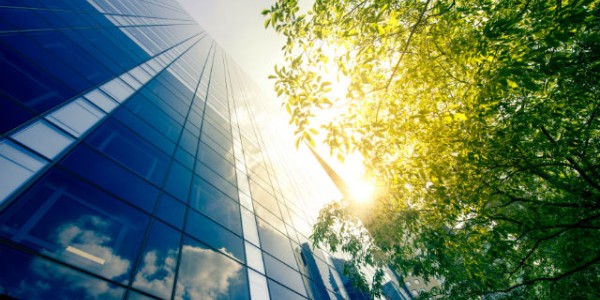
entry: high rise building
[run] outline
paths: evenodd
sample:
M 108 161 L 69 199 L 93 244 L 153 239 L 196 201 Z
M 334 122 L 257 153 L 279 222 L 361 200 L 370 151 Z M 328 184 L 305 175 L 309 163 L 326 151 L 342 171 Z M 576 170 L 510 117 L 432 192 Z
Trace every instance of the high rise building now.
M 174 0 L 0 0 L 0 297 L 22 299 L 347 299 L 340 277 L 327 254 L 307 247 L 310 220 L 303 209 L 305 189 L 270 149 L 273 141 L 265 138 L 262 130 L 264 98 L 237 66 Z

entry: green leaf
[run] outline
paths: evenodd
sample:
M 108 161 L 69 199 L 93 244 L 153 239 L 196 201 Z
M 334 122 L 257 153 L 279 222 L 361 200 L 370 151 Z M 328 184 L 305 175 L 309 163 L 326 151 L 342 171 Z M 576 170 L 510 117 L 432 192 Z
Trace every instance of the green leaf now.
M 518 87 L 517 83 L 509 79 L 506 79 L 506 81 L 509 87 L 513 88 L 513 89 Z

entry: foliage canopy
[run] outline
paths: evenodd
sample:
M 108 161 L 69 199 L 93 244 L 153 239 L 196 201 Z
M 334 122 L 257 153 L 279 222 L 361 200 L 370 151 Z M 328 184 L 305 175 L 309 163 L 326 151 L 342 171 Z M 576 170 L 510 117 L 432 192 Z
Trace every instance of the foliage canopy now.
M 372 0 L 316 1 L 308 13 L 300 14 L 297 1 L 278 1 L 264 12 L 266 26 L 287 37 L 285 66 L 275 66 L 275 91 L 285 99 L 284 105 L 298 131 L 298 139 L 311 142 L 317 130 L 324 134 L 326 143 L 340 156 L 358 150 L 364 157 L 366 166 L 386 188 L 369 207 L 368 214 L 357 215 L 348 205 L 334 203 L 323 209 L 313 236 L 314 242 L 353 254 L 355 265 L 390 266 L 400 273 L 443 279 L 443 284 L 426 295 L 460 298 L 594 298 L 600 298 L 600 89 L 600 2 L 596 0 L 419 0 L 390 1 Z M 338 76 L 351 79 L 344 98 L 334 99 L 328 93 L 332 84 L 321 76 L 334 63 Z M 353 223 L 358 216 L 372 237 L 373 244 L 361 245 L 350 230 L 334 230 L 340 222 Z M 331 107 L 341 108 L 336 118 L 316 129 L 311 125 L 315 114 Z M 376 279 L 370 291 L 378 294 Z M 335 49 L 335 55 L 328 55 L 328 49 Z

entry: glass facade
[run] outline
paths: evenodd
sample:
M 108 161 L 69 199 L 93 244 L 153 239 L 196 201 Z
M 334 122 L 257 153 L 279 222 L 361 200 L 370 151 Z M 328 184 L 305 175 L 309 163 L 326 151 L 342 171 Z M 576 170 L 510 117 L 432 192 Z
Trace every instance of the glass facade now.
M 344 285 L 327 253 L 309 248 L 307 241 L 310 225 L 301 191 L 288 171 L 282 172 L 282 162 L 272 157 L 259 125 L 262 95 L 238 67 L 174 0 L 0 0 L 0 297 L 26 299 L 348 299 Z

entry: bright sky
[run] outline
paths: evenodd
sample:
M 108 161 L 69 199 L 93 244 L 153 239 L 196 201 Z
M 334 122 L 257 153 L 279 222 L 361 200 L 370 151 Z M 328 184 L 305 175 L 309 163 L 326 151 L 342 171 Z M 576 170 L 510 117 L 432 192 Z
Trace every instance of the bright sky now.
M 264 19 L 260 12 L 270 7 L 274 1 L 270 0 L 178 0 L 180 3 L 235 61 L 249 74 L 264 91 L 274 96 L 272 80 L 267 80 L 267 76 L 273 73 L 273 65 L 283 63 L 283 56 L 280 50 L 285 41 L 272 30 L 264 29 Z

